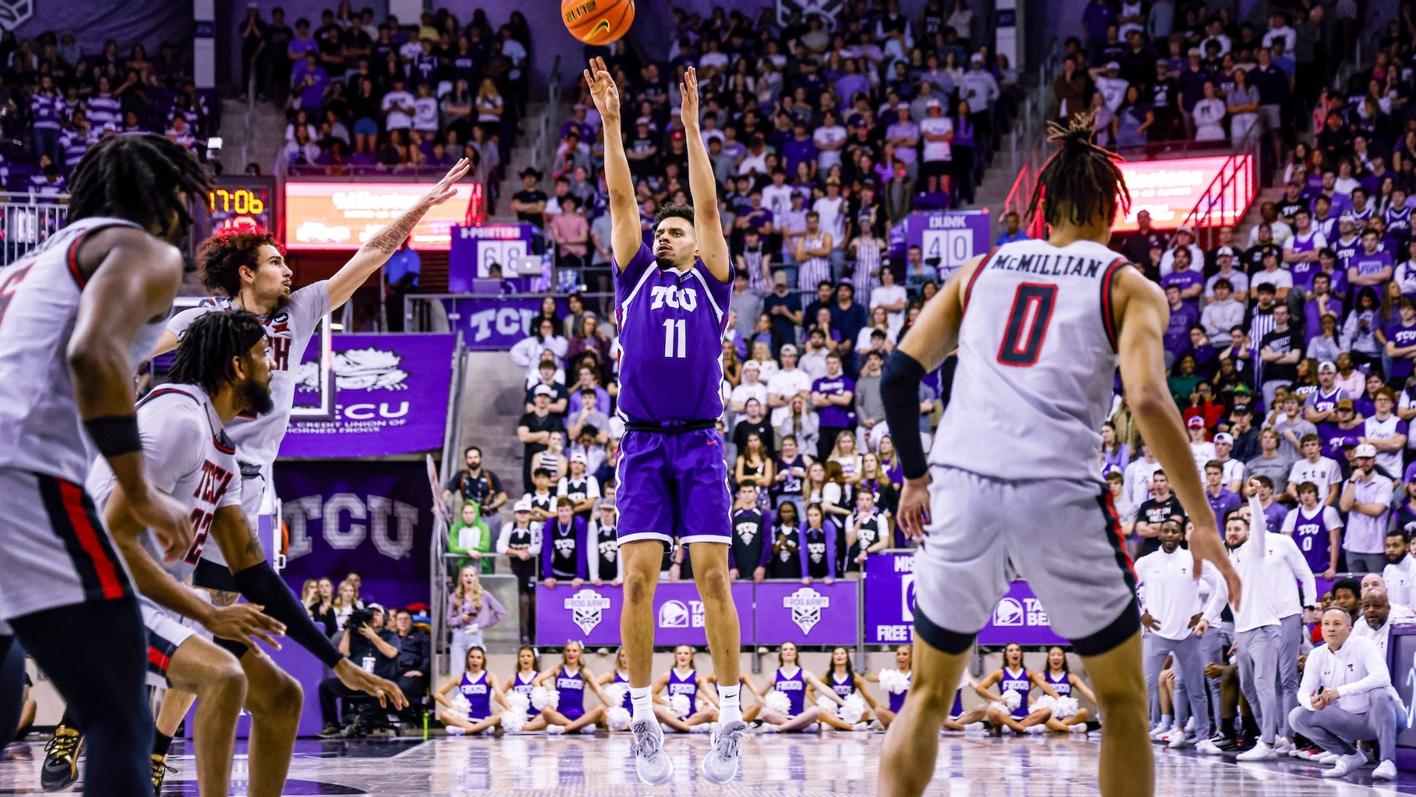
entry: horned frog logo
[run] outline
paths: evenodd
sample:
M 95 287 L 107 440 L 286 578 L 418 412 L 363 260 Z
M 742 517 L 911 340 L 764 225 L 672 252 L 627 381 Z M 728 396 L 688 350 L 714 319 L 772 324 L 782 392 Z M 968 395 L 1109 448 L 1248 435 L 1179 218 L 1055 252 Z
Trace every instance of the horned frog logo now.
M 338 389 L 383 390 L 396 391 L 409 389 L 406 383 L 409 374 L 400 368 L 402 357 L 393 351 L 369 347 L 338 352 L 333 356 L 332 367 Z M 301 391 L 317 391 L 319 384 L 319 364 L 315 362 L 302 362 L 298 372 L 298 386 Z
M 34 13 L 35 0 L 0 0 L 0 28 L 12 31 L 28 20 Z

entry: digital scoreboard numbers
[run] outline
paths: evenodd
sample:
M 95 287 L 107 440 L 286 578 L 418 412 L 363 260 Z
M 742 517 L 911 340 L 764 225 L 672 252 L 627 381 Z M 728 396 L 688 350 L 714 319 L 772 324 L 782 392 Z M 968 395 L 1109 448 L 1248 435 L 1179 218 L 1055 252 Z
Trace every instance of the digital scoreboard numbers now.
M 208 233 L 230 230 L 257 231 L 263 232 L 273 230 L 275 225 L 274 188 L 273 178 L 246 177 L 222 177 L 215 180 L 213 188 L 207 194 L 207 209 L 209 216 Z

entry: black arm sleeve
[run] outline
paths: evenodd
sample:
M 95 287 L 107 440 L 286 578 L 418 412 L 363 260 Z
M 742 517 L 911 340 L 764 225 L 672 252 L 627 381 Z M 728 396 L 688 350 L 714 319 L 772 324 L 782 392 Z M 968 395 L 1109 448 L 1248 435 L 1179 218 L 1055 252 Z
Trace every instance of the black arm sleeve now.
M 919 385 L 925 373 L 923 366 L 911 356 L 897 348 L 889 357 L 884 368 L 880 389 L 887 423 L 906 478 L 913 479 L 927 475 L 928 465 L 919 432 Z
M 323 634 L 299 603 L 295 595 L 280 577 L 274 572 L 269 563 L 264 561 L 234 574 L 234 580 L 239 591 L 249 602 L 262 606 L 264 613 L 285 624 L 287 636 L 312 654 L 326 666 L 332 668 L 344 658 L 329 639 Z

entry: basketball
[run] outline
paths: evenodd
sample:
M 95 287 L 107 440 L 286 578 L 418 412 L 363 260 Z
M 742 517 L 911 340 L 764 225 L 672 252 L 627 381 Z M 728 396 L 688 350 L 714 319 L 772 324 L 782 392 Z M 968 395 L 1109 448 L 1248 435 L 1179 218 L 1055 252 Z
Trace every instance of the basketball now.
M 629 29 L 635 17 L 634 0 L 562 0 L 562 18 L 570 34 L 580 41 L 592 45 L 607 45 L 621 38 Z

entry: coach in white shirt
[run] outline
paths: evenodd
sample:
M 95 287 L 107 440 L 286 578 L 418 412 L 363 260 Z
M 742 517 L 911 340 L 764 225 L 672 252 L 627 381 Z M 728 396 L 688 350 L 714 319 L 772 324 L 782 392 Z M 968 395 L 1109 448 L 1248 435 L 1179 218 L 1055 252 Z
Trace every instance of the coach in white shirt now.
M 1404 606 L 1394 605 L 1390 602 L 1387 590 L 1379 587 L 1374 587 L 1363 592 L 1361 599 L 1361 617 L 1354 623 L 1353 636 L 1370 639 L 1378 648 L 1383 660 L 1387 661 L 1387 650 L 1391 626 L 1416 623 L 1416 613 Z
M 1389 597 L 1392 604 L 1412 609 L 1413 587 L 1416 587 L 1416 558 L 1411 555 L 1404 531 L 1399 528 L 1389 530 L 1386 534 L 1384 548 L 1387 562 L 1382 574 L 1389 593 Z
M 1278 752 L 1282 752 L 1292 734 L 1287 722 L 1287 713 L 1298 704 L 1298 658 L 1302 651 L 1304 630 L 1302 615 L 1304 608 L 1316 608 L 1319 604 L 1314 574 L 1294 539 L 1286 534 L 1268 533 L 1264 567 L 1266 579 L 1264 592 L 1274 603 L 1280 626 L 1278 652 L 1278 681 L 1280 709 L 1279 731 L 1280 739 Z
M 1135 564 L 1143 626 L 1150 631 L 1145 638 L 1145 674 L 1148 694 L 1155 699 L 1158 678 L 1167 657 L 1174 655 L 1178 679 L 1185 684 L 1196 734 L 1175 733 L 1168 746 L 1175 750 L 1195 743 L 1195 734 L 1203 736 L 1209 726 L 1209 705 L 1205 690 L 1201 639 L 1211 625 L 1218 621 L 1228 595 L 1225 585 L 1214 568 L 1201 568 L 1197 578 L 1195 558 L 1187 551 L 1179 549 L 1185 533 L 1174 519 L 1161 523 L 1159 534 L 1160 550 L 1142 557 Z M 1209 600 L 1202 603 L 1200 596 L 1201 580 L 1209 587 Z
M 1241 690 L 1255 714 L 1260 730 L 1260 737 L 1252 748 L 1237 756 L 1240 761 L 1272 760 L 1280 754 L 1274 747 L 1287 748 L 1288 742 L 1279 746 L 1280 706 L 1278 687 L 1278 664 L 1281 635 L 1281 625 L 1276 600 L 1258 591 L 1241 602 L 1235 613 L 1235 632 Z M 1243 584 L 1268 585 L 1271 579 L 1266 561 L 1269 546 L 1266 538 L 1270 535 L 1262 504 L 1256 496 L 1251 496 L 1247 509 L 1236 510 L 1226 522 L 1226 540 L 1233 563 Z
M 1354 742 L 1361 740 L 1377 740 L 1380 762 L 1372 774 L 1375 779 L 1390 780 L 1396 778 L 1395 753 L 1398 707 L 1392 692 L 1390 675 L 1385 660 L 1372 640 L 1354 635 L 1347 612 L 1333 608 L 1322 615 L 1322 633 L 1325 644 L 1308 653 L 1300 689 L 1300 706 L 1290 713 L 1289 721 L 1292 727 L 1326 751 L 1339 756 L 1333 768 L 1323 773 L 1323 777 L 1341 777 L 1366 764 L 1366 757 L 1355 749 Z
M 1341 511 L 1350 513 L 1344 535 L 1343 546 L 1347 553 L 1347 571 L 1354 573 L 1380 572 L 1385 567 L 1384 539 L 1388 524 L 1394 489 L 1393 481 L 1375 470 L 1376 448 L 1369 442 L 1357 446 L 1354 452 L 1354 467 L 1352 475 L 1343 485 L 1339 505 Z

